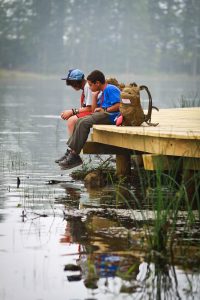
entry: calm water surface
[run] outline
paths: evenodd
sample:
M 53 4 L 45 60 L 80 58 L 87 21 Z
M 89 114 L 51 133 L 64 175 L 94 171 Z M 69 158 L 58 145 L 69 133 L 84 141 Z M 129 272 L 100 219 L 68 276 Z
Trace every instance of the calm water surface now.
M 91 216 L 86 222 L 78 216 L 74 218 L 64 218 L 63 212 L 69 209 L 79 209 L 85 205 L 100 206 L 102 190 L 88 191 L 82 182 L 71 180 L 70 171 L 61 171 L 53 161 L 65 151 L 66 129 L 65 122 L 60 120 L 59 114 L 65 107 L 74 107 L 80 95 L 64 87 L 63 83 L 47 82 L 38 82 L 32 83 L 28 82 L 0 83 L 0 213 L 0 300 L 26 300 L 107 299 L 165 299 L 199 299 L 200 293 L 199 287 L 200 279 L 199 273 L 188 270 L 184 270 L 182 266 L 172 267 L 168 265 L 159 268 L 154 264 L 148 264 L 143 260 L 141 251 L 137 243 L 131 245 L 119 227 L 119 222 L 100 216 Z M 161 107 L 171 106 L 170 101 L 185 93 L 180 84 L 174 92 L 170 91 L 170 95 L 174 95 L 167 104 L 167 96 L 164 92 L 164 103 L 158 95 L 153 103 Z M 104 199 L 113 193 L 111 186 L 104 190 Z M 76 271 L 66 270 L 69 263 L 80 267 Z M 123 276 L 129 270 L 130 266 L 134 266 L 128 279 Z M 155 95 L 160 94 L 155 84 L 153 90 Z M 186 89 L 189 95 L 195 91 Z M 52 180 L 60 182 L 56 184 L 50 184 Z

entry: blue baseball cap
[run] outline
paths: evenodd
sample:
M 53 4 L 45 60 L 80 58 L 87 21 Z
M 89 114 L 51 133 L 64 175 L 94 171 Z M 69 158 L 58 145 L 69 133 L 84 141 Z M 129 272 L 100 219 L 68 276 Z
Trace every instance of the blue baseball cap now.
M 81 70 L 77 69 L 71 69 L 73 70 L 69 70 L 66 76 L 66 77 L 60 79 L 65 80 L 80 80 L 84 79 L 84 74 Z

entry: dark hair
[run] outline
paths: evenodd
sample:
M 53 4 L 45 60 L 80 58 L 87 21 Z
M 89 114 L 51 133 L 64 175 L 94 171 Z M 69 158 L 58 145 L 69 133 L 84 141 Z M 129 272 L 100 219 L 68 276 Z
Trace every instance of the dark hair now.
M 98 81 L 102 84 L 106 83 L 105 82 L 105 78 L 104 74 L 100 71 L 99 70 L 95 70 L 93 71 L 87 76 L 87 80 L 91 81 L 92 83 L 96 83 Z
M 67 79 L 66 82 L 68 86 L 71 86 L 75 88 L 81 88 L 82 86 L 82 80 L 71 80 Z

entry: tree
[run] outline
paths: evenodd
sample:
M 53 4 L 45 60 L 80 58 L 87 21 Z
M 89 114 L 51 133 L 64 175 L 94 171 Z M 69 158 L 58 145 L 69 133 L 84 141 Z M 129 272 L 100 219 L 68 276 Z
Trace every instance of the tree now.
M 183 11 L 182 26 L 183 34 L 184 62 L 185 71 L 195 76 L 196 75 L 200 73 L 200 20 L 199 15 L 200 17 L 200 1 L 196 0 L 185 0 L 184 2 Z
M 0 0 L 0 52 L 1 58 L 0 67 L 29 70 L 39 72 L 51 72 L 60 71 L 63 66 L 69 68 L 78 67 L 87 72 L 97 68 L 101 69 L 108 73 L 140 73 L 157 71 L 168 72 L 186 72 L 195 75 L 200 73 L 200 56 L 199 52 L 200 42 L 200 0 L 143 0 L 139 1 L 127 0 L 94 0 Z

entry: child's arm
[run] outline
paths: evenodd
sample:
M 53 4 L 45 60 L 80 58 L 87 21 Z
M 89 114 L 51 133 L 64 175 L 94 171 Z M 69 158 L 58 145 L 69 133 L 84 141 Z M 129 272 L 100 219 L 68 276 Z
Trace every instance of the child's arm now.
M 97 104 L 99 92 L 93 92 L 92 95 L 92 112 L 94 112 L 96 107 L 97 107 Z
M 60 115 L 63 120 L 67 120 L 72 116 L 75 114 L 73 113 L 72 109 L 68 110 L 66 110 L 61 113 L 61 115 Z

